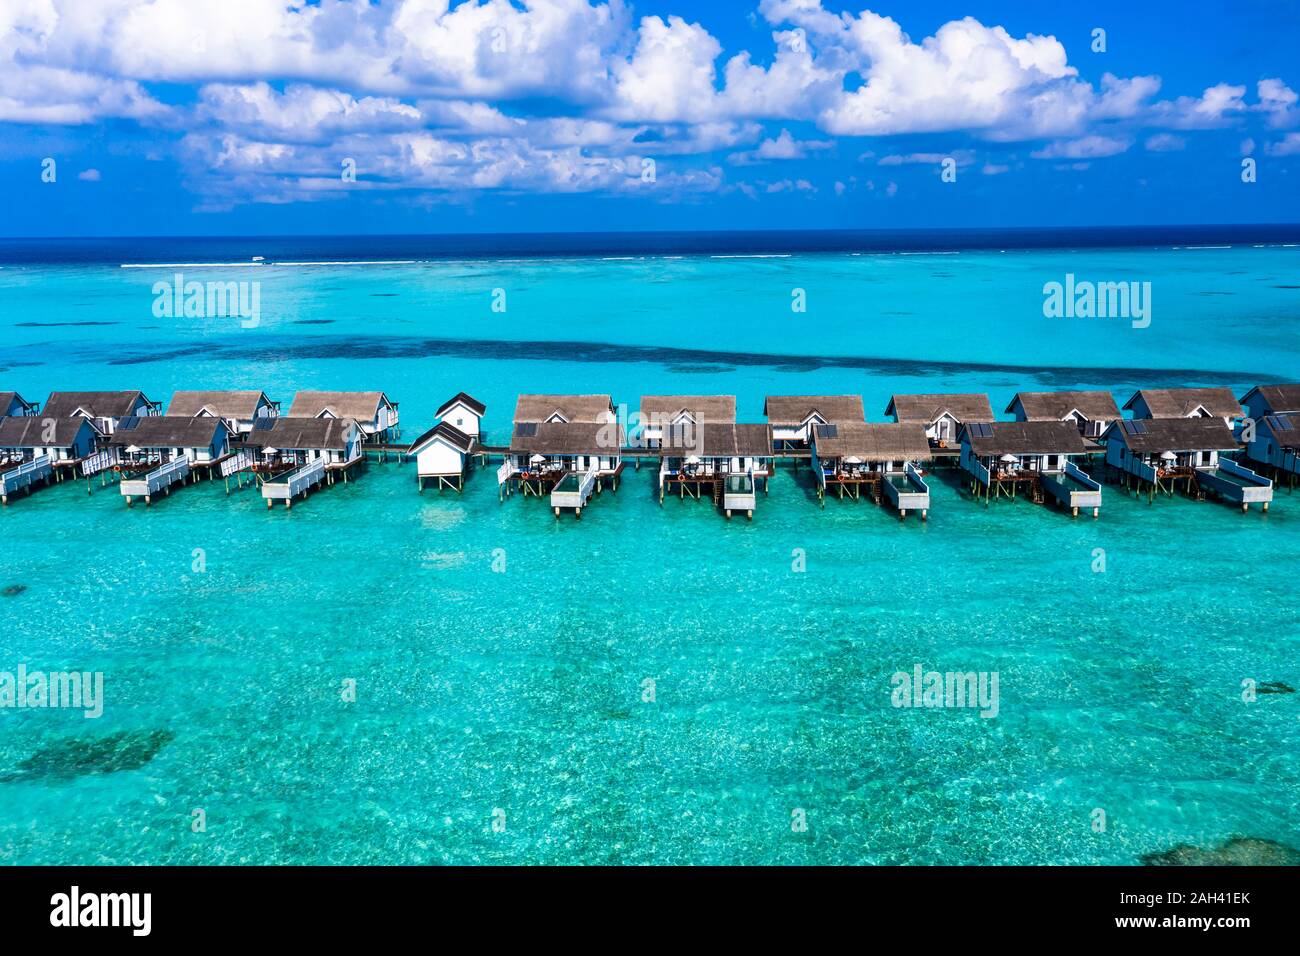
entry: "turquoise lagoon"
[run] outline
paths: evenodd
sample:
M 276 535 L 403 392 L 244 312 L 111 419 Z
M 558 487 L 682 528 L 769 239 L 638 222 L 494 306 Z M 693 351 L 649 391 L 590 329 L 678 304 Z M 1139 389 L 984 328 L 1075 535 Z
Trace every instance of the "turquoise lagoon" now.
M 656 500 L 651 469 L 633 472 L 574 521 L 529 498 L 498 503 L 493 467 L 475 471 L 464 494 L 416 494 L 413 466 L 389 462 L 270 514 L 252 488 L 226 495 L 220 482 L 187 487 L 151 508 L 125 509 L 115 489 L 70 482 L 37 492 L 0 513 L 0 586 L 26 588 L 0 600 L 0 668 L 103 671 L 104 717 L 59 710 L 0 711 L 0 862 L 17 863 L 1128 863 L 1182 843 L 1213 847 L 1236 835 L 1300 844 L 1300 696 L 1277 693 L 1242 702 L 1243 679 L 1300 685 L 1300 617 L 1292 584 L 1300 558 L 1300 497 L 1281 492 L 1268 515 L 1176 499 L 1147 504 L 1108 488 L 1099 521 L 1010 501 L 986 509 L 961 495 L 954 475 L 938 471 L 929 522 L 904 521 L 866 502 L 816 502 L 808 475 L 783 465 L 752 522 L 726 521 L 704 503 Z M 519 391 L 608 391 L 634 411 L 641 393 L 735 392 L 743 420 L 760 420 L 765 393 L 861 392 L 875 421 L 893 391 L 987 390 L 999 412 L 1018 388 L 1111 388 L 1122 401 L 1138 385 L 1247 385 L 1300 375 L 1300 248 L 984 250 L 944 255 L 805 254 L 781 258 L 644 257 L 131 270 L 104 263 L 0 268 L 0 385 L 39 399 L 55 388 L 140 388 L 164 402 L 176 388 L 262 388 L 286 404 L 297 388 L 383 388 L 399 403 L 407 436 L 423 431 L 444 398 L 464 388 L 487 403 L 489 435 L 504 439 Z M 1044 319 L 1042 285 L 1065 278 L 1152 282 L 1153 322 Z M 1000 713 L 891 707 L 891 674 L 924 669 L 999 672 Z M 260 281 L 261 322 L 155 317 L 153 282 L 184 278 Z M 792 289 L 805 290 L 807 312 L 791 312 Z

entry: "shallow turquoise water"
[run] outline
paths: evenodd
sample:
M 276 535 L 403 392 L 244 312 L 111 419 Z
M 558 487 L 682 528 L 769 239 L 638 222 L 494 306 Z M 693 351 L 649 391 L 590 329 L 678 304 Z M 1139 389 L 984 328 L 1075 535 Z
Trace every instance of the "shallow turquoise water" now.
M 7 862 L 788 862 L 1129 862 L 1180 842 L 1211 846 L 1236 833 L 1300 845 L 1300 699 L 1284 693 L 1240 701 L 1243 678 L 1300 685 L 1300 621 L 1290 580 L 1300 557 L 1300 497 L 1281 493 L 1269 515 L 1174 499 L 1147 505 L 1108 487 L 1101 519 L 1075 519 L 1021 502 L 976 506 L 940 471 L 929 522 L 903 521 L 867 502 L 816 502 L 807 473 L 783 466 L 752 523 L 724 520 L 704 503 L 655 500 L 649 468 L 599 497 L 577 522 L 521 497 L 499 504 L 491 468 L 476 470 L 464 495 L 415 494 L 414 468 L 388 463 L 271 514 L 253 489 L 226 496 L 219 482 L 185 488 L 151 508 L 125 509 L 116 490 L 70 484 L 42 490 L 0 513 L 0 583 L 28 589 L 0 600 L 0 667 L 103 670 L 107 702 L 99 721 L 60 711 L 0 711 L 0 858 Z M 877 421 L 891 391 L 980 388 L 1003 408 L 1017 387 L 1111 387 L 1123 400 L 1136 384 L 1233 384 L 1297 375 L 1297 249 L 1228 250 L 596 261 L 261 269 L 263 324 L 152 318 L 151 272 L 94 267 L 0 270 L 1 383 L 40 399 L 52 388 L 139 387 L 164 400 L 177 387 L 263 387 L 286 402 L 296 387 L 384 387 L 400 404 L 407 434 L 418 433 L 442 400 L 462 387 L 489 403 L 489 431 L 504 432 L 517 391 L 609 391 L 634 408 L 641 392 L 735 391 L 742 419 L 757 420 L 767 392 L 859 391 Z M 1153 281 L 1152 327 L 1043 320 L 1040 287 L 1066 273 Z M 892 708 L 890 675 L 919 663 L 927 669 L 999 672 L 1000 714 Z M 154 756 L 138 768 L 94 773 L 104 737 L 121 732 Z M 68 738 L 86 741 L 88 756 L 22 770 L 25 760 Z M 807 289 L 809 313 L 790 313 L 790 288 Z M 491 312 L 491 288 L 507 289 L 508 312 Z M 192 809 L 206 810 L 207 832 L 191 833 Z M 1089 829 L 1095 807 L 1108 814 L 1105 834 Z M 808 832 L 791 831 L 793 809 L 806 812 Z M 340 700 L 343 680 L 357 681 L 356 702 Z

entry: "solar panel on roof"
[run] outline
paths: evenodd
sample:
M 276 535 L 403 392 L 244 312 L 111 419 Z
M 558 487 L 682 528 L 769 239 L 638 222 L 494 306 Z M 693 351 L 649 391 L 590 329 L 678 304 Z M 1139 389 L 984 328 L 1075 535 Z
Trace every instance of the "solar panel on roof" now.
M 814 425 L 814 430 L 817 437 L 827 439 L 832 439 L 837 438 L 838 433 L 837 426 L 833 424 Z
M 992 438 L 992 431 L 991 426 L 987 423 L 978 422 L 967 425 L 973 436 L 979 438 Z
M 138 416 L 127 416 L 119 419 L 117 426 L 118 430 L 128 430 L 136 427 L 140 420 Z
M 537 430 L 537 423 L 529 422 L 525 423 L 521 423 L 516 426 L 516 434 L 520 437 L 535 437 Z
M 274 425 L 276 419 L 271 417 L 261 417 L 254 420 L 252 428 L 256 431 L 262 431 L 271 429 Z
M 1288 418 L 1280 416 L 1267 416 L 1267 420 L 1273 430 L 1278 431 L 1288 431 L 1293 430 L 1293 422 Z
M 1135 434 L 1144 435 L 1148 433 L 1147 422 L 1136 419 L 1133 423 Z

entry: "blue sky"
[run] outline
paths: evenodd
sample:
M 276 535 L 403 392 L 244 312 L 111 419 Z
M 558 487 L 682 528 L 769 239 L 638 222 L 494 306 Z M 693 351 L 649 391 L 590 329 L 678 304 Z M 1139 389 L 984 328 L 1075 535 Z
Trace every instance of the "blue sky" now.
M 1300 221 L 1300 6 L 1285 1 L 1047 4 L 1032 2 L 833 3 L 829 0 L 597 2 L 593 0 L 399 0 L 366 4 L 340 0 L 5 0 L 0 7 L 0 174 L 6 186 L 0 231 L 4 236 L 467 232 L 678 229 L 894 228 Z M 1242 159 L 1255 162 L 1256 182 L 1242 182 Z M 53 182 L 41 181 L 45 160 L 53 160 Z

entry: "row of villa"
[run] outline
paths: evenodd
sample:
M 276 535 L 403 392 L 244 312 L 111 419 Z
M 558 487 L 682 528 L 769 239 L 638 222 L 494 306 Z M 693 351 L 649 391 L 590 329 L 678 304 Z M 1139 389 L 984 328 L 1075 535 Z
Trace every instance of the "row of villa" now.
M 0 394 L 0 498 L 58 477 L 69 468 L 83 476 L 116 474 L 125 498 L 151 497 L 200 474 L 242 482 L 247 473 L 257 480 L 268 503 L 291 502 L 314 486 L 347 477 L 371 447 L 416 461 L 418 485 L 461 490 L 473 460 L 499 454 L 498 494 L 545 497 L 557 515 L 568 509 L 579 515 L 603 489 L 616 491 L 627 463 L 656 462 L 658 498 L 708 499 L 728 517 L 740 512 L 752 519 L 760 493 L 765 494 L 778 457 L 808 458 L 820 497 L 867 498 L 926 518 L 931 502 L 926 470 L 937 460 L 957 459 L 973 496 L 988 501 L 1018 495 L 1097 515 L 1106 478 L 1137 493 L 1209 495 L 1246 507 L 1257 502 L 1267 511 L 1275 478 L 1294 483 L 1300 470 L 1300 385 L 1260 385 L 1237 398 L 1226 388 L 1142 389 L 1120 407 L 1106 391 L 1019 392 L 1004 411 L 1012 420 L 996 420 L 986 393 L 894 394 L 884 409 L 889 422 L 868 422 L 860 395 L 767 396 L 763 422 L 738 422 L 735 395 L 644 395 L 635 419 L 622 422 L 610 394 L 524 394 L 517 399 L 508 445 L 482 444 L 485 405 L 462 391 L 438 408 L 436 424 L 409 444 L 399 446 L 398 407 L 381 392 L 298 392 L 285 415 L 262 391 L 177 392 L 165 412 L 140 392 L 55 392 L 42 408 L 12 392 Z

